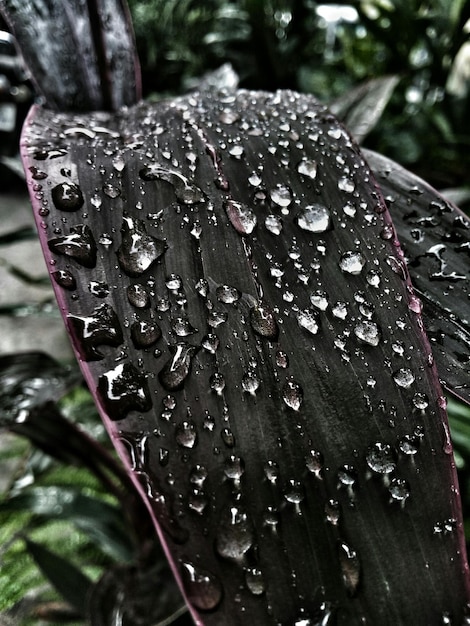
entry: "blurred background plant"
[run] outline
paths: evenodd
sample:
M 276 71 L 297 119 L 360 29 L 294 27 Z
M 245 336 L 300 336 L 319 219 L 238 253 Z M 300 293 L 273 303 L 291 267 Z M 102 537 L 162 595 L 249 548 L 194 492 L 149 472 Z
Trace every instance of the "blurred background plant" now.
M 18 203 L 30 215 L 25 185 L 19 177 L 0 178 L 0 311 L 3 331 L 0 343 L 0 481 L 0 624 L 84 623 L 88 606 L 94 607 L 93 624 L 117 623 L 139 625 L 190 624 L 142 508 L 114 456 L 91 399 L 75 367 L 57 331 L 61 326 L 45 270 L 31 277 L 20 264 L 27 245 L 29 259 L 36 240 L 31 220 L 13 221 Z M 470 136 L 470 4 L 464 0 L 369 0 L 337 4 L 303 0 L 129 0 L 142 67 L 145 98 L 156 99 L 193 89 L 202 76 L 229 62 L 238 75 L 241 87 L 272 90 L 285 87 L 312 94 L 347 118 L 348 106 L 354 106 L 356 90 L 366 90 L 370 80 L 390 78 L 364 145 L 385 154 L 424 178 L 464 208 L 469 206 Z M 470 542 L 470 408 L 450 399 L 449 411 L 462 492 L 467 537 Z M 123 586 L 129 586 L 137 580 L 143 595 L 134 590 L 132 606 L 124 597 Z M 143 581 L 161 582 L 150 604 Z M 10 141 L 4 164 L 14 168 Z M 24 111 L 18 109 L 17 132 Z

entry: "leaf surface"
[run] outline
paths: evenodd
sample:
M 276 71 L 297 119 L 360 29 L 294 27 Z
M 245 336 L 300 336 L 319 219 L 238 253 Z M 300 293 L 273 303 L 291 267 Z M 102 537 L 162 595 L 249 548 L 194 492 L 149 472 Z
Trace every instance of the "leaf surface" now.
M 0 0 L 0 8 L 20 45 L 23 57 L 38 91 L 44 98 L 47 106 L 56 110 L 113 110 L 122 106 L 134 104 L 140 98 L 140 78 L 137 56 L 135 52 L 134 37 L 126 3 L 121 0 L 80 0 L 70 3 L 59 0 Z
M 339 624 L 427 625 L 450 613 L 460 624 L 468 597 L 468 579 L 459 498 L 442 393 L 398 241 L 389 235 L 391 219 L 366 162 L 336 119 L 312 98 L 292 93 L 228 92 L 204 93 L 154 105 L 144 103 L 114 115 L 66 115 L 35 108 L 23 134 L 22 151 L 39 231 L 57 298 L 85 375 L 112 438 L 149 507 L 197 624 L 255 625 Z
M 470 248 L 470 222 L 467 216 L 443 197 L 427 183 L 388 158 L 369 150 L 364 150 L 364 154 L 378 181 L 389 206 L 395 228 L 404 253 L 415 290 L 420 300 L 415 303 L 416 307 L 423 307 L 423 318 L 437 364 L 439 375 L 445 388 L 470 405 L 470 290 L 469 286 Z

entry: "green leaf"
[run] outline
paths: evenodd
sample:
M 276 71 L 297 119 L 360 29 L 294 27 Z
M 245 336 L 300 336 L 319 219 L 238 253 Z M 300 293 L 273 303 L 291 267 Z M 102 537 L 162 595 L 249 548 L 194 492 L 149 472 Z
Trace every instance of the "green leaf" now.
M 57 554 L 51 551 L 40 544 L 25 538 L 25 542 L 28 550 L 38 566 L 46 577 L 66 601 L 82 615 L 85 616 L 86 606 L 86 599 L 93 582 L 74 565 Z

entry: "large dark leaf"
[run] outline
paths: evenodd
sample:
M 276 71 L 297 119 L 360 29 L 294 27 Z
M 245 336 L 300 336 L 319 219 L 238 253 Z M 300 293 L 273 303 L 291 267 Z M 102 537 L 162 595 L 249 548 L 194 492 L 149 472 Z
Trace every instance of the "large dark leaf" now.
M 428 625 L 448 617 L 461 624 L 468 596 L 468 578 L 458 493 L 442 393 L 408 275 L 387 211 L 364 160 L 336 120 L 311 98 L 288 92 L 270 94 L 239 91 L 201 94 L 152 106 L 143 104 L 115 115 L 70 116 L 36 109 L 27 121 L 22 150 L 38 226 L 56 294 L 84 372 L 111 435 L 153 515 L 198 624 L 339 624 Z
M 0 7 L 21 44 L 21 51 L 39 92 L 44 96 L 47 106 L 59 110 L 81 110 L 116 109 L 121 106 L 134 104 L 140 96 L 140 82 L 137 57 L 134 52 L 134 40 L 126 3 L 121 0 L 77 0 L 72 3 L 46 0 L 0 0 Z
M 403 249 L 414 287 L 423 305 L 423 317 L 437 363 L 439 374 L 445 387 L 466 402 L 470 404 L 470 290 L 469 285 L 470 249 L 470 222 L 467 216 L 441 196 L 424 181 L 391 160 L 367 149 L 364 153 L 378 181 L 391 211 L 393 222 Z M 421 303 L 417 300 L 414 306 L 421 307 Z

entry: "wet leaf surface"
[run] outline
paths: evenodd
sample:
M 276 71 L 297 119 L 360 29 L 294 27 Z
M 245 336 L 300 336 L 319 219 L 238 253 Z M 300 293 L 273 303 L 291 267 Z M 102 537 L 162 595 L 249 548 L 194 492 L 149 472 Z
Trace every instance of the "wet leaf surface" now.
M 450 203 L 427 183 L 388 158 L 366 149 L 364 154 L 378 181 L 390 210 L 395 228 L 402 247 L 417 297 L 411 304 L 412 308 L 422 309 L 423 318 L 437 364 L 439 375 L 446 389 L 470 404 L 470 220 L 463 212 Z
M 459 500 L 444 403 L 420 314 L 388 213 L 363 158 L 332 114 L 311 98 L 290 93 L 230 92 L 199 94 L 155 105 L 142 104 L 118 114 L 66 115 L 35 109 L 23 135 L 23 156 L 42 244 L 51 273 L 66 272 L 67 283 L 52 282 L 84 373 L 114 442 L 155 518 L 198 624 L 226 624 L 283 625 L 335 622 L 339 625 L 437 623 L 447 611 L 460 623 L 469 596 Z M 85 203 L 73 212 L 56 206 L 51 190 L 66 183 L 80 189 Z M 48 175 L 39 183 L 33 176 L 38 167 Z M 66 248 L 48 245 L 68 237 Z
M 37 0 L 33 3 L 26 0 L 1 0 L 0 7 L 21 47 L 22 54 L 37 88 L 49 107 L 58 110 L 112 110 L 124 105 L 134 104 L 140 96 L 140 80 L 136 71 L 138 63 L 134 50 L 133 32 L 126 4 L 120 0 L 96 0 L 74 3 L 73 8 L 66 3 Z

